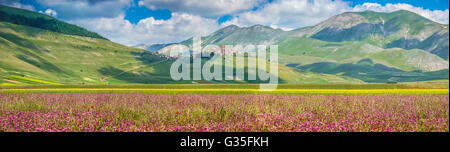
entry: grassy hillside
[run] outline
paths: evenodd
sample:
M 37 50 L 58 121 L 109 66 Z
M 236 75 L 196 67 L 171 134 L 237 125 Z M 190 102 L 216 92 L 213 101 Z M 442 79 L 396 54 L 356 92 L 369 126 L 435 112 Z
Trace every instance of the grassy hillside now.
M 8 22 L 20 25 L 25 25 L 29 26 L 48 30 L 56 32 L 65 34 L 82 36 L 95 38 L 106 39 L 95 32 L 92 32 L 80 27 L 60 21 L 54 18 L 41 13 L 38 13 L 26 10 L 9 7 L 0 5 L 0 21 L 4 22 Z
M 310 32 L 312 33 L 311 38 L 332 42 L 357 41 L 371 44 L 372 45 L 384 48 L 401 48 L 409 50 L 410 49 L 421 49 L 439 56 L 444 59 L 448 59 L 448 25 L 439 24 L 415 13 L 403 10 L 390 13 L 371 12 L 373 11 L 343 13 L 333 17 L 315 26 L 316 31 Z
M 279 52 L 284 60 L 279 60 L 285 64 L 298 64 L 303 65 L 321 62 L 353 63 L 363 59 L 369 58 L 374 62 L 406 71 L 420 70 L 425 71 L 433 71 L 447 69 L 449 65 L 447 61 L 434 54 L 418 49 L 407 50 L 399 48 L 384 49 L 364 42 L 328 42 L 306 37 L 299 37 L 301 38 L 292 39 L 279 44 Z
M 161 83 L 169 81 L 168 68 L 170 65 L 167 60 L 148 53 L 144 50 L 131 48 L 102 39 L 70 35 L 63 34 L 42 29 L 5 22 L 0 22 L 0 51 L 2 55 L 0 58 L 0 83 L 5 84 L 47 84 L 51 83 L 72 84 L 77 84 L 134 83 Z
M 366 82 L 378 83 L 407 82 L 417 81 L 438 80 L 443 80 L 449 78 L 448 69 L 445 70 L 429 72 L 413 71 L 408 72 L 393 68 L 387 67 L 381 64 L 373 64 L 370 59 L 366 59 L 368 60 L 363 60 L 355 64 L 349 63 L 345 64 L 341 64 L 328 62 L 324 62 L 316 63 L 308 65 L 300 66 L 293 66 L 300 69 L 303 71 L 308 71 L 327 74 L 340 75 L 362 80 Z

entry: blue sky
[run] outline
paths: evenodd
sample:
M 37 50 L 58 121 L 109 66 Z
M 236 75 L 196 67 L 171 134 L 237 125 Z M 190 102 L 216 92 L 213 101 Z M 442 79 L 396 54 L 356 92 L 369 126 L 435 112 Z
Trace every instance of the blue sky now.
M 1 0 L 0 4 L 27 9 L 47 14 L 70 23 L 76 24 L 102 35 L 113 41 L 127 45 L 163 43 L 177 42 L 193 36 L 207 35 L 227 25 L 233 24 L 243 27 L 258 24 L 289 30 L 301 27 L 314 25 L 332 16 L 349 11 L 363 11 L 368 10 L 382 12 L 390 12 L 402 9 L 414 12 L 439 23 L 448 24 L 448 12 L 449 0 L 357 0 L 353 1 L 339 0 L 242 0 L 238 1 L 228 0 L 221 2 L 214 0 Z
M 141 20 L 149 17 L 153 17 L 158 20 L 166 20 L 171 18 L 171 11 L 167 9 L 161 9 L 153 10 L 146 8 L 148 7 L 144 7 L 134 6 L 136 7 L 132 7 L 125 9 L 125 19 L 129 20 L 131 23 L 135 24 L 139 22 Z

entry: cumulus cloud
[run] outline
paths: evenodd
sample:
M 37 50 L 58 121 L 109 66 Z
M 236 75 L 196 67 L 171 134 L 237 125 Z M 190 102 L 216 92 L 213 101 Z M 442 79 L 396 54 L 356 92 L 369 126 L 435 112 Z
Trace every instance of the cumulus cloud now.
M 65 20 L 70 20 L 86 18 L 97 18 L 102 17 L 109 18 L 113 18 L 123 13 L 123 9 L 132 5 L 134 1 L 130 0 L 37 0 L 38 3 L 45 7 L 49 7 L 58 12 L 58 17 Z
M 316 24 L 334 15 L 350 10 L 351 8 L 348 3 L 340 0 L 334 0 L 336 1 L 328 0 L 277 0 L 273 2 L 268 4 L 254 11 L 250 11 L 241 13 L 235 15 L 233 19 L 224 23 L 225 25 L 229 24 L 233 24 L 241 26 L 250 26 L 256 24 L 260 24 L 283 29 L 287 30 Z
M 32 11 L 35 11 L 35 8 L 31 5 L 26 5 L 22 4 L 17 0 L 3 0 L 5 1 L 0 1 L 0 4 L 12 7 L 24 9 Z
M 216 20 L 205 18 L 199 16 L 183 13 L 172 13 L 172 17 L 167 20 L 156 20 L 152 17 L 141 20 L 136 24 L 132 24 L 127 20 L 124 19 L 124 14 L 114 18 L 97 18 L 74 20 L 70 22 L 84 27 L 90 30 L 95 31 L 113 41 L 130 46 L 138 44 L 168 43 L 181 41 L 193 36 L 201 36 L 209 34 L 213 31 L 217 30 L 219 27 Z
M 38 11 L 41 13 L 46 14 L 50 16 L 56 17 L 57 16 L 57 12 L 51 9 L 48 9 L 44 11 Z
M 369 10 L 379 12 L 392 12 L 400 10 L 405 10 L 413 12 L 431 20 L 440 23 L 445 24 L 449 24 L 449 11 L 448 9 L 444 10 L 434 10 L 424 9 L 421 7 L 415 7 L 409 4 L 401 3 L 394 4 L 388 3 L 384 6 L 381 5 L 377 3 L 365 3 L 361 5 L 356 5 L 353 9 L 353 11 L 362 11 Z
M 228 14 L 232 14 L 238 12 L 251 9 L 266 1 L 267 0 L 142 0 L 137 3 L 141 6 L 145 6 L 153 10 L 158 9 L 168 9 L 174 12 L 181 12 L 208 17 L 218 17 L 222 15 Z

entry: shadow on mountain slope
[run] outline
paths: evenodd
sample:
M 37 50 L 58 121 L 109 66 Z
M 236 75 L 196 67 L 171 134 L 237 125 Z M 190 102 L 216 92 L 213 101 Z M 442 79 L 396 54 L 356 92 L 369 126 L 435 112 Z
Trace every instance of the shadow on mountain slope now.
M 165 76 L 163 75 L 159 75 L 153 74 L 149 72 L 129 72 L 113 67 L 104 67 L 100 69 L 97 71 L 108 78 L 112 78 L 130 83 L 140 83 L 144 84 L 159 83 L 164 83 L 170 81 L 170 77 Z
M 366 82 L 377 83 L 387 83 L 400 82 L 421 81 L 434 80 L 447 79 L 449 78 L 448 69 L 437 71 L 428 72 L 416 71 L 405 71 L 380 64 L 375 64 L 369 59 L 364 59 L 356 63 L 347 63 L 343 64 L 328 62 L 323 62 L 300 66 L 296 65 L 288 65 L 291 67 L 297 68 L 303 71 L 309 71 L 318 73 L 331 74 L 341 75 L 350 77 L 362 80 Z

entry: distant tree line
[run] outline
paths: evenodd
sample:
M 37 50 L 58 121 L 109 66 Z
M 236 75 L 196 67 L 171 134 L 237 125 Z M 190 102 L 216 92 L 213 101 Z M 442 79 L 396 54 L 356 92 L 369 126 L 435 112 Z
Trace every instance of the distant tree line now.
M 96 38 L 105 39 L 107 39 L 94 32 L 91 32 L 85 29 L 78 26 L 66 23 L 53 18 L 47 17 L 49 18 L 42 17 L 36 16 L 38 17 L 27 17 L 23 15 L 17 14 L 9 14 L 5 12 L 1 11 L 0 12 L 0 21 L 8 22 L 21 25 L 25 25 L 52 31 L 65 34 L 82 36 Z

